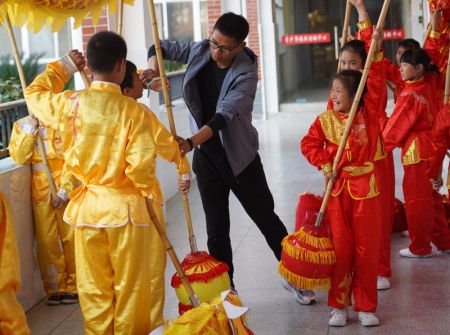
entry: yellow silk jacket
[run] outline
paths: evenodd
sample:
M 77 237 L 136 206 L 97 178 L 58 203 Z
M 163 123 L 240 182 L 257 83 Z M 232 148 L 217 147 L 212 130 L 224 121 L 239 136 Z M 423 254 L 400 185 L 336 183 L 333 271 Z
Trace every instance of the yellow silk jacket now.
M 32 129 L 30 120 L 30 116 L 18 120 L 14 125 L 10 139 L 9 150 L 11 158 L 19 165 L 31 164 L 33 174 L 32 183 L 32 197 L 33 201 L 48 201 L 50 198 L 50 190 L 42 159 L 37 149 L 36 137 L 38 136 L 37 130 Z M 73 190 L 76 183 L 75 179 L 70 176 L 64 179 L 64 184 L 61 184 L 61 175 L 64 163 L 64 146 L 60 132 L 48 127 L 40 126 L 39 133 L 43 141 L 49 166 L 52 173 L 52 177 L 56 185 L 59 189 L 58 194 L 62 191 L 67 194 Z
M 147 225 L 151 222 L 147 212 L 144 197 L 149 197 L 162 202 L 162 197 L 155 174 L 156 156 L 160 155 L 167 160 L 176 163 L 179 174 L 191 173 L 187 159 L 181 157 L 177 143 L 153 113 L 149 113 L 142 105 L 130 98 L 123 96 L 119 86 L 113 83 L 94 81 L 88 89 L 80 92 L 68 91 L 61 92 L 64 84 L 68 79 L 69 75 L 61 62 L 54 62 L 47 65 L 46 70 L 34 80 L 32 84 L 25 90 L 25 97 L 31 112 L 43 123 L 55 129 L 71 129 L 73 143 L 66 152 L 63 177 L 70 174 L 76 177 L 83 184 L 70 194 L 70 201 L 66 209 L 64 217 L 65 221 L 76 226 L 111 227 L 124 225 L 129 223 L 137 225 Z

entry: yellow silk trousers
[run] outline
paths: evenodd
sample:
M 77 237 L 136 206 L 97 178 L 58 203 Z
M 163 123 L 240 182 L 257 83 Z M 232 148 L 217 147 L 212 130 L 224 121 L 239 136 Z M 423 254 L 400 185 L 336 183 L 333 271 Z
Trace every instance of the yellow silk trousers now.
M 151 272 L 149 260 L 152 256 L 150 242 L 151 229 L 146 226 L 137 226 L 129 224 L 124 226 L 109 228 L 75 227 L 75 248 L 78 291 L 81 309 L 84 317 L 85 335 L 111 334 L 120 335 L 132 334 L 137 335 L 147 335 L 151 329 Z
M 37 201 L 33 200 L 33 208 L 36 236 L 39 266 L 41 272 L 41 276 L 47 295 L 68 293 L 73 294 L 77 294 L 74 242 L 74 228 L 63 221 L 64 208 L 57 209 L 52 206 L 49 199 L 42 201 Z
M 13 225 L 12 212 L 3 195 L 0 192 L 0 334 L 5 335 L 26 335 L 31 334 L 27 324 L 25 315 L 22 307 L 16 298 L 16 294 L 19 290 L 20 286 L 20 278 L 19 259 L 15 233 Z
M 165 283 L 166 253 L 163 243 L 153 223 L 149 228 L 150 230 L 150 237 L 151 257 L 149 258 L 151 275 L 151 312 L 152 330 L 164 324 L 164 320 L 163 313 L 165 297 Z M 159 221 L 165 226 L 165 221 L 163 213 L 163 207 L 154 202 L 152 202 L 154 209 Z

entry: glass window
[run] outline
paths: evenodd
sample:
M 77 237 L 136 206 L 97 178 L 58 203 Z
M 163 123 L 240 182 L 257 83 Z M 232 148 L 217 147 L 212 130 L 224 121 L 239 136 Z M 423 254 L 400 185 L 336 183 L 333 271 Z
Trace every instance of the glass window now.
M 58 50 L 59 54 L 56 56 L 60 57 L 64 55 L 70 50 L 72 49 L 72 37 L 70 24 L 69 22 L 62 26 L 62 27 L 58 32 Z
M 155 12 L 157 23 L 159 36 L 163 39 L 166 39 L 166 36 L 164 36 L 164 27 L 163 8 L 163 4 L 155 4 Z
M 43 58 L 56 58 L 54 47 L 54 36 L 50 29 L 45 26 L 42 30 L 37 33 L 29 32 L 29 54 L 43 54 Z
M 201 37 L 205 39 L 209 37 L 210 32 L 208 30 L 208 16 L 207 3 L 206 1 L 202 1 L 201 3 L 200 1 L 200 8 L 201 32 Z
M 0 26 L 0 45 L 2 46 L 0 49 L 0 56 L 12 55 L 12 51 L 6 27 L 2 26 Z M 13 32 L 15 36 L 16 42 L 17 46 L 18 44 L 19 53 L 23 53 L 22 47 L 21 32 L 20 28 L 14 27 L 13 28 Z
M 169 35 L 168 38 L 174 40 L 185 40 L 192 41 L 194 38 L 193 8 L 192 2 L 176 2 L 172 3 L 167 3 L 167 8 L 168 30 Z

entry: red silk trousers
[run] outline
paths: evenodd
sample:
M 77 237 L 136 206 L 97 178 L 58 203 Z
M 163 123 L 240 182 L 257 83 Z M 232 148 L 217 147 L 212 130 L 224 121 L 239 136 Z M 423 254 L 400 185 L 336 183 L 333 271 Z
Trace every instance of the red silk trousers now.
M 328 208 L 332 236 L 336 257 L 336 263 L 332 278 L 332 286 L 328 296 L 328 305 L 334 308 L 343 308 L 351 305 L 351 295 L 353 294 L 355 311 L 374 312 L 377 306 L 377 280 L 381 231 L 381 203 L 379 195 L 371 199 L 355 200 L 349 195 L 347 184 L 337 197 L 331 196 L 329 201 Z
M 439 250 L 443 250 L 450 249 L 450 235 L 447 224 L 441 198 L 437 192 L 433 191 L 427 171 L 428 169 L 428 162 L 422 160 L 420 163 L 404 166 L 403 190 L 404 194 L 406 213 L 411 242 L 409 248 L 412 253 L 418 255 L 426 255 L 431 253 L 431 241 L 435 244 Z
M 393 156 L 391 151 L 385 158 L 375 162 L 375 167 L 377 175 L 379 181 L 378 185 L 380 193 L 381 213 L 382 222 L 381 235 L 380 255 L 378 271 L 378 276 L 391 277 L 390 255 L 391 253 L 391 237 L 393 226 L 395 199 L 395 174 Z

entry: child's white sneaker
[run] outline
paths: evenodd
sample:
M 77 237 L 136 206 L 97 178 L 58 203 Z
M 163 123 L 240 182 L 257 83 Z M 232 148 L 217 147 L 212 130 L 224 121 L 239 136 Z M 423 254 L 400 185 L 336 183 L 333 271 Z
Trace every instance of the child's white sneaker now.
M 348 317 L 349 316 L 348 309 L 346 308 L 339 309 L 335 308 L 332 308 L 331 315 L 330 313 L 331 316 L 329 320 L 328 325 L 334 327 L 341 327 L 346 326 Z
M 366 312 L 359 312 L 358 314 L 358 318 L 360 321 L 362 326 L 367 327 L 379 326 L 379 321 L 377 317 L 376 317 L 374 313 Z
M 388 278 L 387 277 L 379 276 L 377 278 L 377 289 L 380 290 L 386 290 L 390 288 L 390 282 Z
M 430 251 L 430 254 L 424 255 L 413 254 L 410 250 L 409 248 L 404 248 L 406 249 L 402 249 L 399 251 L 399 255 L 402 257 L 411 258 L 427 258 L 432 257 L 432 253 Z

